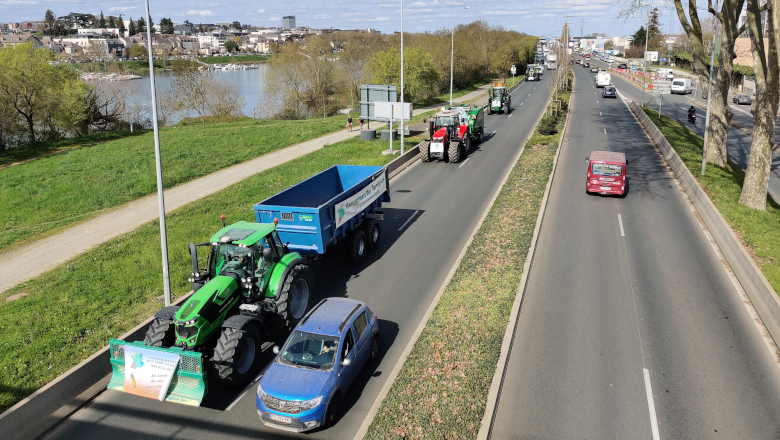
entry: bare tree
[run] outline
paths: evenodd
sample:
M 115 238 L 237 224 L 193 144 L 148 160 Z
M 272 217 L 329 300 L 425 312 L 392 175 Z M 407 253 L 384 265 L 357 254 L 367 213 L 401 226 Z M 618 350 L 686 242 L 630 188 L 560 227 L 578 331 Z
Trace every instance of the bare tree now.
M 224 81 L 217 80 L 209 70 L 199 69 L 196 64 L 185 61 L 177 60 L 174 64 L 174 78 L 171 83 L 171 87 L 164 95 L 162 104 L 163 110 L 168 109 L 170 113 L 185 114 L 195 114 L 205 126 L 207 116 L 236 116 L 241 115 L 245 102 L 244 98 L 238 92 L 237 88 Z
M 756 88 L 756 101 L 753 107 L 754 123 L 750 155 L 739 203 L 758 210 L 766 210 L 767 192 L 774 140 L 774 131 L 780 93 L 780 57 L 777 52 L 780 47 L 780 34 L 777 27 L 780 22 L 780 1 L 774 0 L 766 1 L 767 13 L 766 17 L 767 31 L 765 36 L 762 24 L 762 8 L 757 0 L 748 0 L 747 9 L 749 36 L 751 41 Z

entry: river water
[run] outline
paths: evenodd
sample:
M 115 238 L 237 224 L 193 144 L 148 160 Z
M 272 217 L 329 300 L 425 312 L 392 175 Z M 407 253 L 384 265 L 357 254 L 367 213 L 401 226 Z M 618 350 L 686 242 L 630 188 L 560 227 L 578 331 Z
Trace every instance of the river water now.
M 225 80 L 230 84 L 238 88 L 239 94 L 243 96 L 246 101 L 242 112 L 249 117 L 260 117 L 257 110 L 260 105 L 260 100 L 264 95 L 265 78 L 270 66 L 262 62 L 257 69 L 245 70 L 215 70 L 214 74 L 216 78 Z M 117 82 L 125 87 L 130 87 L 138 102 L 151 104 L 151 96 L 150 77 L 145 75 L 142 79 Z M 173 71 L 155 72 L 155 82 L 158 98 L 165 90 L 170 89 L 173 78 Z M 169 121 L 173 123 L 177 121 Z

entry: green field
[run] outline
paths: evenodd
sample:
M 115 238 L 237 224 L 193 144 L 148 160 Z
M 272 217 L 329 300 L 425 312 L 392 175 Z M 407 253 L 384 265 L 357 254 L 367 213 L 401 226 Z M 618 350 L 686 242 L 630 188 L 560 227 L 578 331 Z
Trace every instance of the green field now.
M 162 293 L 159 222 L 151 222 L 73 259 L 69 263 L 0 295 L 0 401 L 0 413 L 106 345 L 109 339 L 119 337 L 163 306 L 157 299 Z M 396 156 L 379 154 L 389 146 L 382 141 L 362 141 L 354 138 L 322 149 L 251 177 L 226 189 L 181 208 L 167 216 L 170 274 L 173 294 L 178 296 L 192 289 L 187 281 L 191 268 L 187 245 L 189 241 L 202 242 L 222 226 L 218 216 L 225 214 L 229 222 L 254 221 L 253 204 L 295 184 L 335 164 L 384 165 Z M 7 297 L 22 292 L 29 294 L 11 302 L 4 301 Z
M 366 439 L 471 439 L 476 438 L 486 406 L 487 396 L 499 357 L 504 334 L 522 275 L 522 271 L 533 234 L 537 217 L 559 143 L 564 120 L 558 120 L 559 134 L 544 136 L 535 132 L 526 143 L 524 151 L 512 171 L 440 299 L 434 311 L 369 427 Z M 560 94 L 562 98 L 568 102 L 569 94 Z
M 0 239 L 0 251 L 27 240 L 38 238 L 136 199 L 156 192 L 156 183 L 153 136 L 150 131 L 140 135 L 98 143 L 93 140 L 104 136 L 110 138 L 110 134 L 92 137 L 79 148 L 44 157 L 0 170 L 0 221 L 4 226 Z M 216 171 L 277 150 L 342 129 L 345 123 L 345 116 L 297 121 L 255 120 L 247 118 L 233 123 L 168 127 L 161 130 L 161 145 L 165 187 L 170 188 Z M 79 144 L 79 139 L 61 141 L 67 144 Z M 22 158 L 25 154 L 21 149 L 12 154 Z
M 769 197 L 765 212 L 748 208 L 738 203 L 745 174 L 740 167 L 730 162 L 727 170 L 710 164 L 705 176 L 700 176 L 703 138 L 675 120 L 662 116 L 662 121 L 658 119 L 657 111 L 645 108 L 645 112 L 661 131 L 691 172 L 695 176 L 719 211 L 740 239 L 775 291 L 780 293 L 780 226 L 780 205 Z

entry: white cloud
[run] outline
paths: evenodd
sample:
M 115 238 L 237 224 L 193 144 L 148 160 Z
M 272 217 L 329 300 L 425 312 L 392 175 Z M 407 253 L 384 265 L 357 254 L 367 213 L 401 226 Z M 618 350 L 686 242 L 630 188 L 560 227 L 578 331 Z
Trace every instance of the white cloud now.
M 194 10 L 189 10 L 186 14 L 190 16 L 212 16 L 214 15 L 212 11 L 208 10 L 200 10 L 202 11 Z
M 271 16 L 273 17 L 269 17 L 267 21 L 281 21 L 282 19 L 282 17 L 280 16 Z
M 265 10 L 264 9 L 260 9 L 256 12 L 261 13 L 265 13 Z
M 5 1 L 0 1 L 0 5 L 6 5 L 10 6 L 21 5 L 33 5 L 37 4 L 37 1 L 15 0 L 3 0 Z

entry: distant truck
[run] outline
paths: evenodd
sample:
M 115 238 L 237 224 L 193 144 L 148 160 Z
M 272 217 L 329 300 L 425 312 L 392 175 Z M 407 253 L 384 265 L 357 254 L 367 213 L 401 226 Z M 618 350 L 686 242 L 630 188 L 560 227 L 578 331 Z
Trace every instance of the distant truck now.
M 557 68 L 557 55 L 553 54 L 549 54 L 547 58 L 547 70 L 556 70 Z
M 286 248 L 312 260 L 325 253 L 328 248 L 341 243 L 345 246 L 346 258 L 356 265 L 365 259 L 367 251 L 378 248 L 380 235 L 379 221 L 382 217 L 379 210 L 384 202 L 390 202 L 389 183 L 386 168 L 379 166 L 335 165 L 253 206 L 257 223 L 272 223 L 278 218 L 277 232 Z
M 597 75 L 596 82 L 597 87 L 602 88 L 607 86 L 611 84 L 611 75 L 605 70 L 600 70 Z

